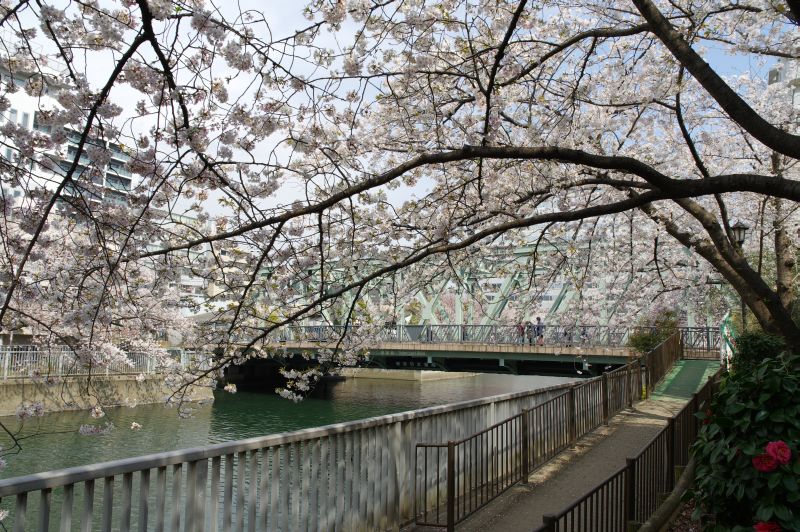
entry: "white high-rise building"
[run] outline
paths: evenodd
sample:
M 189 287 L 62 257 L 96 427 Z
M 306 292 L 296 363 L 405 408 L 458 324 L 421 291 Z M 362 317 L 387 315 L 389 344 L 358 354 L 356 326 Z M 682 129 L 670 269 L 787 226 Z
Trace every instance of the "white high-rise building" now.
M 783 83 L 788 82 L 792 90 L 792 102 L 795 107 L 800 107 L 800 62 L 793 60 L 782 59 L 769 71 L 768 78 L 768 84 L 771 85 L 778 83 Z
M 63 77 L 55 69 L 48 73 L 17 71 L 9 71 L 6 62 L 0 61 L 0 82 L 3 87 L 17 87 L 16 91 L 4 90 L 0 92 L 9 102 L 8 108 L 0 114 L 0 161 L 26 169 L 27 179 L 33 180 L 27 185 L 40 186 L 52 190 L 57 187 L 72 164 L 78 149 L 79 132 L 66 130 L 66 141 L 62 148 L 50 154 L 54 159 L 56 171 L 48 170 L 23 158 L 12 140 L 2 134 L 2 127 L 9 123 L 40 133 L 51 133 L 51 127 L 43 123 L 42 116 L 43 111 L 60 107 L 57 101 L 51 94 L 51 89 L 61 83 Z M 132 186 L 132 176 L 127 167 L 130 158 L 121 144 L 112 140 L 93 138 L 86 144 L 101 148 L 109 158 L 107 162 L 101 164 L 91 160 L 85 149 L 80 159 L 74 178 L 75 183 L 64 189 L 64 196 L 81 196 L 87 201 L 126 206 Z M 30 83 L 36 83 L 42 88 L 36 96 L 29 95 L 24 88 Z M 15 196 L 24 195 L 26 187 L 4 187 L 5 191 Z

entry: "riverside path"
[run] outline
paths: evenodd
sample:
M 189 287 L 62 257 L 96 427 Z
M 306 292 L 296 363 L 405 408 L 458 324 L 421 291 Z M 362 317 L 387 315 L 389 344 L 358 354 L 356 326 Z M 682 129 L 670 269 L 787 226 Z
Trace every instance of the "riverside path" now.
M 626 458 L 638 454 L 666 424 L 667 420 L 682 408 L 696 391 L 719 369 L 719 362 L 707 360 L 679 360 L 657 387 L 651 399 L 635 404 L 634 408 L 623 412 L 611 419 L 608 426 L 601 427 L 578 442 L 575 447 L 562 453 L 547 465 L 530 475 L 528 484 L 517 484 L 456 527 L 459 532 L 501 530 L 505 532 L 529 531 L 541 525 L 543 515 L 557 512 L 574 502 L 625 464 Z M 423 531 L 425 527 L 417 527 L 410 530 Z

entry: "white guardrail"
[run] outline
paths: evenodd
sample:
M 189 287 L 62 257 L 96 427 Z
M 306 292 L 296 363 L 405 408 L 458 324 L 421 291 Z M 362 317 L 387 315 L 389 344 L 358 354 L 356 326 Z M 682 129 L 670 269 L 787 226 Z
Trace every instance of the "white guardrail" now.
M 356 421 L 185 450 L 174 451 L 26 476 L 0 481 L 1 507 L 10 513 L 4 522 L 10 530 L 49 530 L 51 524 L 60 523 L 60 530 L 178 531 L 331 530 L 366 530 L 396 528 L 413 520 L 413 481 L 420 473 L 414 471 L 414 455 L 416 443 L 463 438 L 524 410 L 540 405 L 572 385 L 566 384 L 527 392 L 520 392 Z
M 90 372 L 94 374 L 151 374 L 158 371 L 155 357 L 143 352 L 126 352 L 127 362 L 122 360 L 115 360 L 106 364 L 95 364 L 90 367 L 76 357 L 73 351 L 67 346 L 55 346 L 44 348 L 34 345 L 5 345 L 0 347 L 0 371 L 2 375 L 2 379 L 31 377 L 36 378 L 76 375 L 84 375 Z

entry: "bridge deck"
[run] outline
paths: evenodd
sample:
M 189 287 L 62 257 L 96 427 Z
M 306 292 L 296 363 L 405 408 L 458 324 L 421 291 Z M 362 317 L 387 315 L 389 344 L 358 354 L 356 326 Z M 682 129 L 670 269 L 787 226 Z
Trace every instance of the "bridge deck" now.
M 529 531 L 542 523 L 542 515 L 556 513 L 575 501 L 607 478 L 625 464 L 626 457 L 634 456 L 644 448 L 666 423 L 666 419 L 679 411 L 687 401 L 719 367 L 719 362 L 705 360 L 680 360 L 657 388 L 652 399 L 637 404 L 633 410 L 625 412 L 612 419 L 608 427 L 602 427 L 579 442 L 574 449 L 565 452 L 544 468 L 532 474 L 527 485 L 516 485 L 458 526 L 460 532 L 489 530 L 518 531 Z
M 368 347 L 371 356 L 388 357 L 386 356 L 401 357 L 428 356 L 447 358 L 501 358 L 509 360 L 559 360 L 565 358 L 596 358 L 600 362 L 609 362 L 624 363 L 634 355 L 633 351 L 627 347 L 594 346 L 586 344 L 568 346 L 558 345 L 500 344 L 461 342 L 380 342 Z M 290 351 L 313 350 L 336 347 L 336 343 L 300 342 L 284 342 L 280 344 Z

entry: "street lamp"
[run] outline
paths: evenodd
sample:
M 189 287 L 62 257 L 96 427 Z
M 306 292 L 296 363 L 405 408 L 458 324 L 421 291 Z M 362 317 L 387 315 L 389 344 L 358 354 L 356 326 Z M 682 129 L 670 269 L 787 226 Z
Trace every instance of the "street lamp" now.
M 743 246 L 746 238 L 746 234 L 750 227 L 739 219 L 731 228 L 731 230 L 741 253 L 743 254 Z M 742 296 L 740 295 L 742 318 L 742 332 L 746 332 L 746 310 L 744 301 Z
M 746 238 L 746 234 L 750 227 L 746 224 L 741 221 L 737 221 L 731 228 L 734 237 L 741 251 L 744 244 Z

